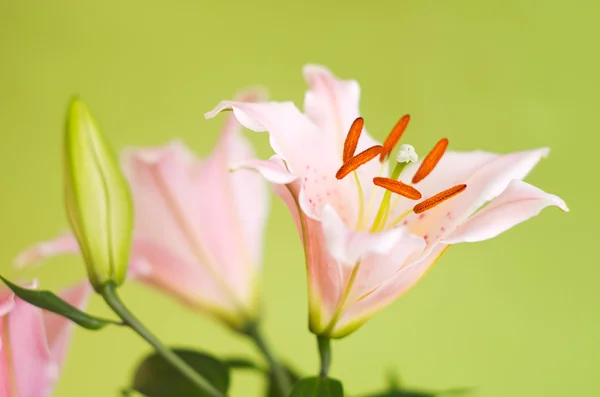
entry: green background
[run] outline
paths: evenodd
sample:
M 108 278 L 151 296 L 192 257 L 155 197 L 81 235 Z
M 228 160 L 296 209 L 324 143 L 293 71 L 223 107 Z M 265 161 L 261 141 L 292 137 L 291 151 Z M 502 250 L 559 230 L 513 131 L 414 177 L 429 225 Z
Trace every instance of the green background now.
M 441 389 L 456 386 L 475 386 L 480 396 L 600 396 L 600 335 L 597 244 L 599 235 L 597 121 L 600 61 L 598 50 L 600 6 L 594 1 L 521 0 L 485 1 L 255 1 L 146 0 L 66 1 L 0 0 L 0 271 L 15 278 L 11 262 L 16 253 L 33 242 L 53 236 L 66 227 L 61 184 L 61 135 L 66 103 L 77 92 L 89 103 L 116 148 L 132 145 L 158 145 L 179 136 L 200 154 L 208 154 L 225 117 L 206 122 L 202 114 L 243 87 L 260 84 L 269 88 L 274 99 L 301 102 L 305 86 L 300 73 L 303 63 L 324 63 L 341 77 L 358 79 L 362 87 L 362 111 L 371 132 L 381 140 L 401 114 L 410 113 L 413 119 L 405 139 L 424 152 L 441 136 L 449 136 L 452 148 L 505 152 L 550 145 L 552 151 L 527 180 L 564 198 L 572 211 L 565 215 L 555 208 L 491 241 L 454 246 L 418 286 L 350 337 L 334 343 L 333 375 L 343 380 L 349 393 L 367 392 L 383 385 L 385 370 L 398 369 L 407 385 Z M 266 330 L 277 350 L 304 372 L 316 372 L 317 363 L 314 338 L 308 333 L 304 265 L 296 231 L 283 205 L 275 199 L 266 241 L 264 296 L 267 311 Z M 78 329 L 55 396 L 113 397 L 148 347 L 125 329 L 109 329 L 98 334 Z M 216 323 L 138 285 L 127 285 L 122 293 L 136 313 L 166 342 L 207 349 L 219 354 L 255 354 L 254 349 Z M 43 285 L 57 288 L 84 276 L 80 259 L 57 259 L 20 277 L 39 277 Z M 248 374 L 234 377 L 233 397 L 253 397 L 260 381 Z M 265 134 L 249 134 L 263 158 L 270 154 Z M 95 296 L 89 311 L 109 314 Z

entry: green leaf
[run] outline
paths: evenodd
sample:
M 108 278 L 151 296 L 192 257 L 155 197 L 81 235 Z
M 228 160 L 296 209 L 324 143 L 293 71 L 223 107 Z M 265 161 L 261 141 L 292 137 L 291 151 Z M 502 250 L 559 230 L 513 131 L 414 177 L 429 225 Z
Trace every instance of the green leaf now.
M 145 358 L 137 368 L 131 388 L 149 397 L 204 397 L 208 395 L 198 390 L 195 385 L 184 377 L 160 356 L 156 354 L 151 354 Z M 226 393 L 229 387 L 230 378 L 228 366 L 221 361 L 207 354 L 184 349 L 173 349 L 174 353 L 200 374 L 219 391 Z
M 274 376 L 272 373 L 267 373 L 267 385 L 266 390 L 264 395 L 267 397 L 279 397 L 279 392 L 276 386 Z M 286 365 L 283 365 L 283 368 L 291 380 L 291 384 L 295 384 L 302 378 L 297 372 Z
M 249 359 L 244 358 L 232 357 L 233 358 L 224 359 L 223 362 L 226 365 L 231 369 L 248 370 L 252 370 L 262 372 L 267 371 L 263 367 L 253 361 Z
M 402 389 L 397 390 L 390 390 L 380 393 L 370 394 L 364 397 L 453 397 L 466 396 L 471 390 L 465 389 L 456 389 L 439 392 L 421 391 Z
M 90 330 L 98 330 L 109 324 L 121 324 L 110 320 L 107 320 L 92 316 L 82 311 L 63 300 L 52 292 L 43 290 L 34 290 L 21 287 L 0 276 L 0 278 L 12 291 L 19 298 L 33 305 L 43 309 L 57 314 L 67 318 L 79 325 Z
M 134 390 L 128 389 L 124 389 L 122 390 L 121 391 L 121 396 L 124 397 L 148 397 Z
M 343 397 L 343 387 L 340 381 L 331 378 L 319 377 L 309 377 L 301 380 L 295 385 L 289 397 Z
M 434 393 L 422 392 L 418 391 L 400 390 L 392 390 L 379 393 L 375 394 L 371 394 L 364 397 L 434 397 L 437 395 Z

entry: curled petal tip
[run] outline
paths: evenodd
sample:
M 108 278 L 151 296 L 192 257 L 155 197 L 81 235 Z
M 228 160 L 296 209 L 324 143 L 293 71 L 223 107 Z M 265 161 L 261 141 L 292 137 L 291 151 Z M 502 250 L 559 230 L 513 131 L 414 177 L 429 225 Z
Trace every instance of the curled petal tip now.
M 250 87 L 239 92 L 234 95 L 235 101 L 248 102 L 263 102 L 267 100 L 269 96 L 268 91 L 265 87 L 259 86 Z
M 219 114 L 220 112 L 228 110 L 233 110 L 233 107 L 230 101 L 221 101 L 211 110 L 205 113 L 204 115 L 205 119 L 209 119 L 213 118 Z

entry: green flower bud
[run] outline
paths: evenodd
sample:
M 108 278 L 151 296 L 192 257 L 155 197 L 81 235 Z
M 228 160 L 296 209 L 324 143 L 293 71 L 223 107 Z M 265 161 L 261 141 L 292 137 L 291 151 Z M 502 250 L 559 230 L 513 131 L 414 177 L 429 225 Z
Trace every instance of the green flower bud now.
M 96 291 L 100 291 L 105 283 L 112 282 L 118 285 L 123 283 L 126 275 L 132 241 L 133 219 L 133 207 L 129 188 L 112 149 L 101 132 L 95 119 L 85 104 L 80 99 L 74 99 L 69 106 L 66 125 L 64 161 L 64 170 L 66 193 L 66 203 L 69 221 L 74 232 L 85 260 L 89 278 Z

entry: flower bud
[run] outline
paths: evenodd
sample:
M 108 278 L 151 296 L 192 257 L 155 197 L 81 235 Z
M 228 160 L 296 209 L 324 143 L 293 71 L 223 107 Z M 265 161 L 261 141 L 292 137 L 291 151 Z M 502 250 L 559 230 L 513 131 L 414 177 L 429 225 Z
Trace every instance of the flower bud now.
M 118 285 L 123 283 L 127 270 L 132 240 L 133 218 L 133 207 L 129 189 L 112 149 L 106 141 L 89 109 L 80 99 L 73 99 L 69 107 L 66 124 L 64 155 L 64 170 L 66 194 L 66 203 L 69 220 L 85 260 L 89 278 L 96 291 L 100 291 L 106 283 L 112 282 Z

